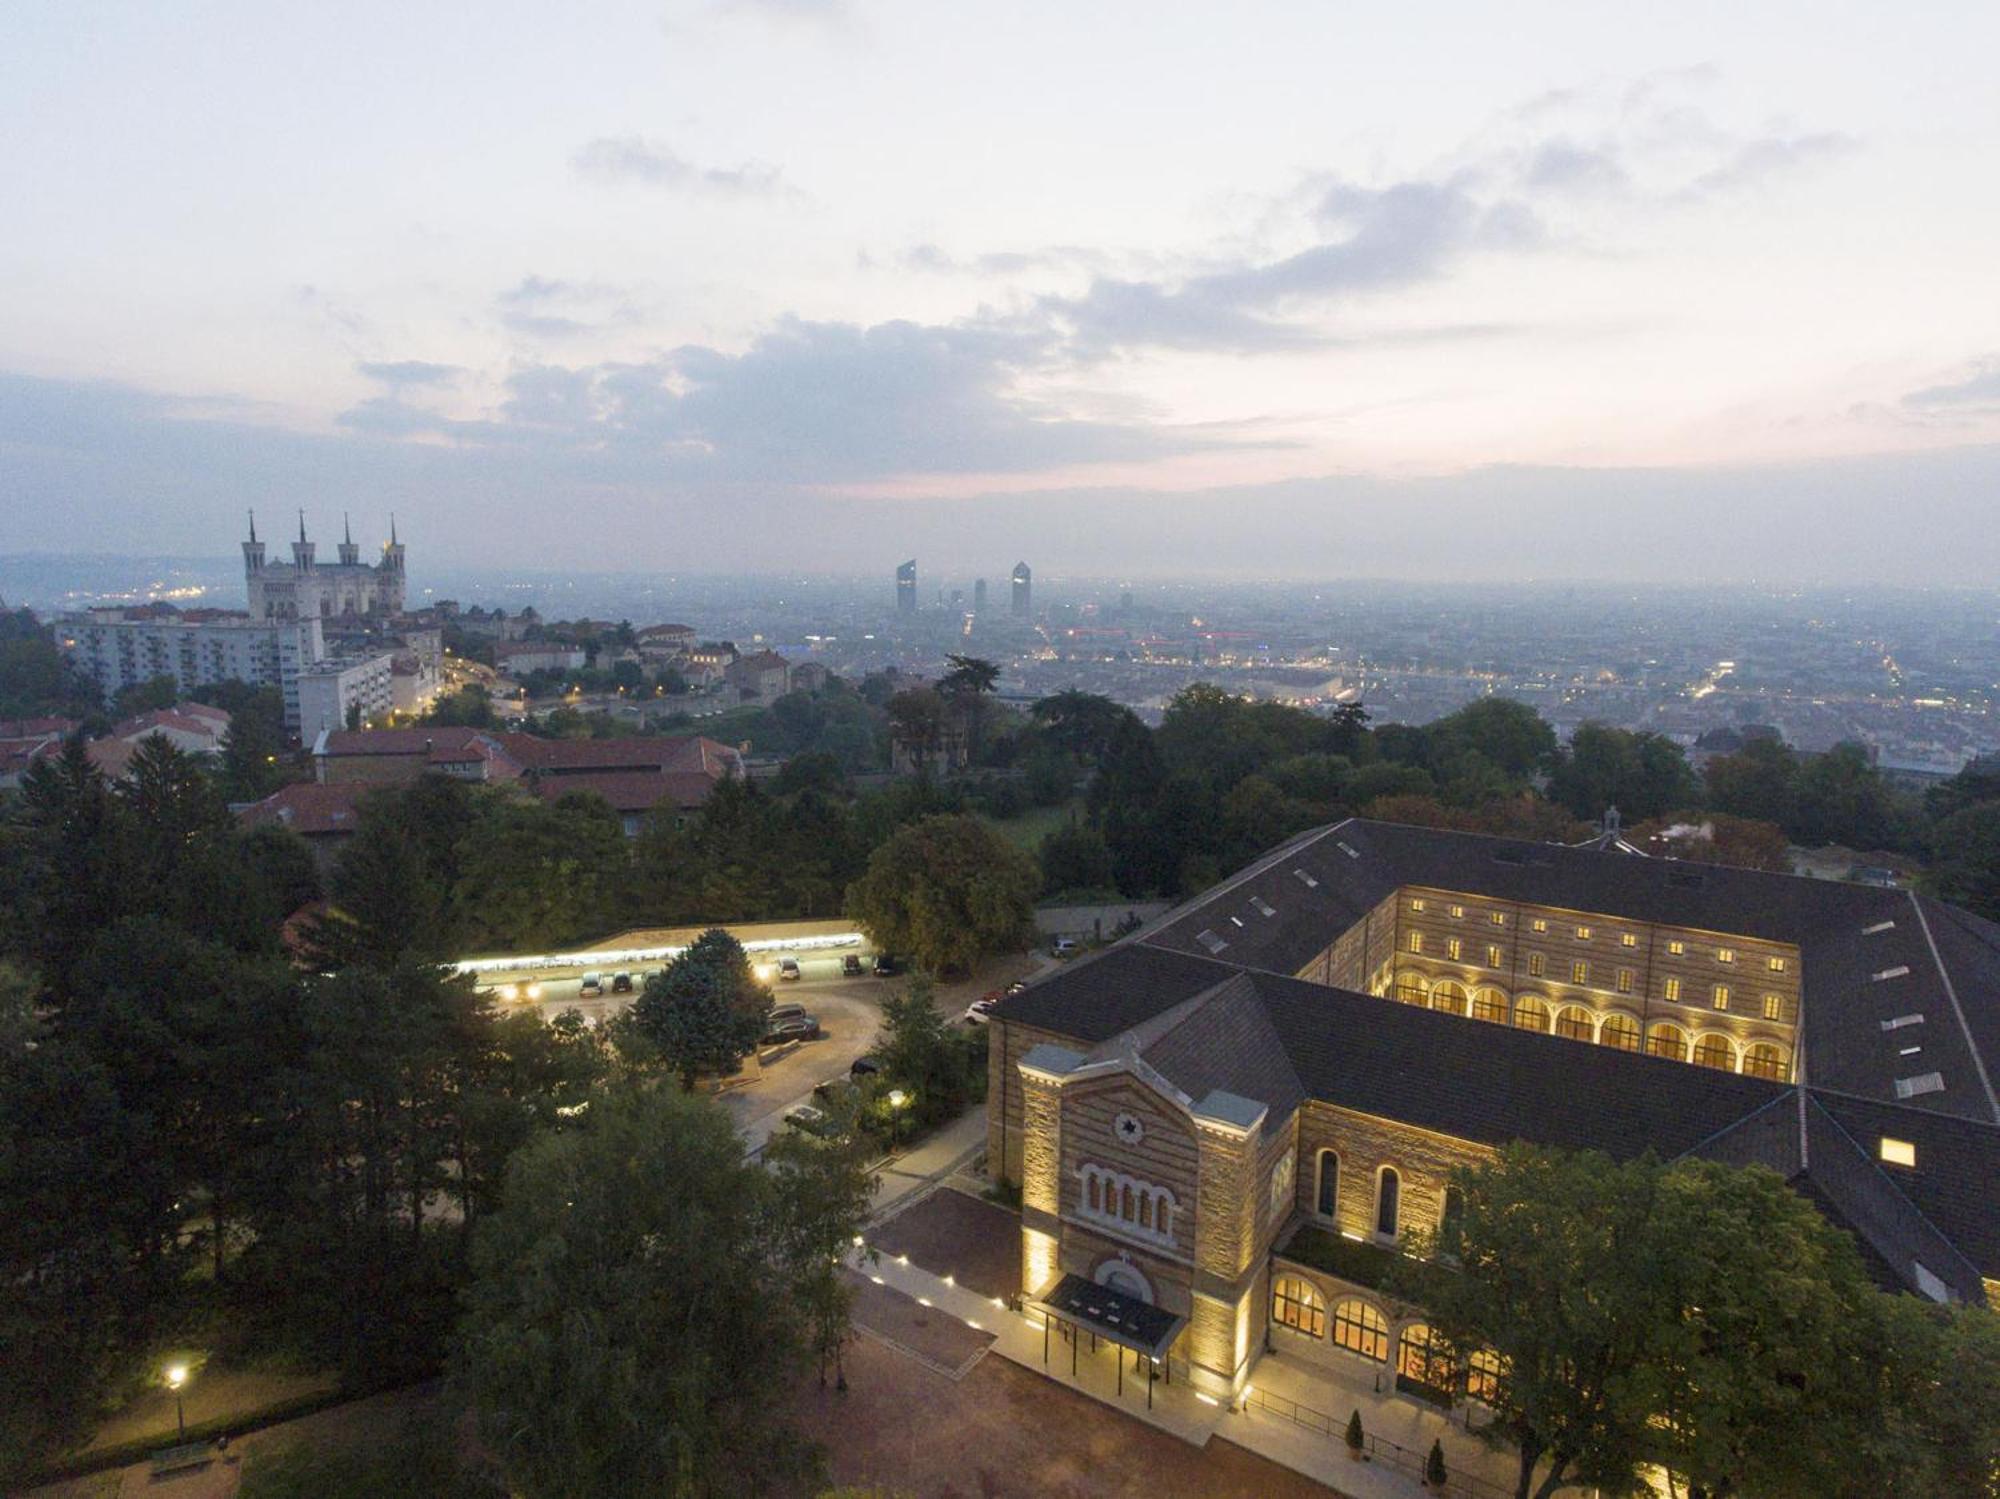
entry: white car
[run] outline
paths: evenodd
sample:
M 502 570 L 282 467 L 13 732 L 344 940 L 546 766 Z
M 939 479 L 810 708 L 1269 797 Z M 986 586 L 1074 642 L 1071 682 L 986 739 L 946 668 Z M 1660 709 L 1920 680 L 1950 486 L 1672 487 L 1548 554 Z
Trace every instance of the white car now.
M 984 995 L 970 1004 L 961 1017 L 967 1024 L 982 1025 L 989 1023 L 993 1009 L 1007 996 L 1004 991 L 994 990 Z

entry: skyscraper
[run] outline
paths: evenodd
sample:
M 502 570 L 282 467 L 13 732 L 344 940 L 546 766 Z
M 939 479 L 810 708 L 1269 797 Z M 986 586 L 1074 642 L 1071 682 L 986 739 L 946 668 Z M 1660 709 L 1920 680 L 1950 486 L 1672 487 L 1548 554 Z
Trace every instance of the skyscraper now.
M 896 593 L 897 611 L 901 614 L 915 614 L 917 607 L 917 565 L 914 558 L 901 563 L 896 570 Z
M 975 614 L 983 614 L 987 606 L 988 586 L 986 581 L 983 577 L 975 580 L 973 595 L 973 607 Z
M 1011 612 L 1016 617 L 1025 619 L 1032 616 L 1032 572 L 1026 561 L 1018 562 L 1012 572 Z

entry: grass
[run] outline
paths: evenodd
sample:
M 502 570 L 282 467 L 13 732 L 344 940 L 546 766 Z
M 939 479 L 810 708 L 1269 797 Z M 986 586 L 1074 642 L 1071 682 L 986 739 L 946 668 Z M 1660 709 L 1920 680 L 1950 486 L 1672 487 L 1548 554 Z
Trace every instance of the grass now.
M 1348 1239 L 1338 1234 L 1306 1224 L 1296 1231 L 1288 1243 L 1278 1251 L 1279 1255 L 1305 1266 L 1370 1289 L 1384 1289 L 1395 1251 L 1377 1245 Z
M 1014 818 L 1005 820 L 985 819 L 997 832 L 1031 856 L 1038 853 L 1041 842 L 1047 835 L 1063 826 L 1082 810 L 1080 802 L 1075 799 L 1053 807 L 1034 808 Z

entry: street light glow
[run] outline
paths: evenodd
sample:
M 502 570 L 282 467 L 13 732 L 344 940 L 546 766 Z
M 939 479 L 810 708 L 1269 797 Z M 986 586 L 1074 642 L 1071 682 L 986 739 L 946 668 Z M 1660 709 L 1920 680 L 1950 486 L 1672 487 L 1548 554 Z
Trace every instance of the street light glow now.
M 183 1387 L 187 1381 L 189 1372 L 186 1366 L 181 1364 L 176 1364 L 166 1369 L 165 1376 L 169 1388 L 177 1391 Z

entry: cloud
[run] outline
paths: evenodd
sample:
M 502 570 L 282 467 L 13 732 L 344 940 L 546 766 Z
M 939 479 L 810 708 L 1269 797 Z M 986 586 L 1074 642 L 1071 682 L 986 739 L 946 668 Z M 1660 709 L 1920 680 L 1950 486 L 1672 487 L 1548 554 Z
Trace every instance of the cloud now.
M 1076 352 L 1084 359 L 1147 346 L 1247 353 L 1321 346 L 1338 340 L 1316 323 L 1283 320 L 1282 313 L 1308 312 L 1338 300 L 1439 279 L 1472 253 L 1529 251 L 1542 245 L 1546 234 L 1532 207 L 1517 197 L 1480 198 L 1467 178 L 1439 181 L 1409 180 L 1374 189 L 1335 180 L 1316 194 L 1310 220 L 1325 239 L 1288 255 L 1224 266 L 1173 284 L 1100 278 L 1079 298 L 1044 298 L 1041 309 L 1065 328 Z
M 643 323 L 647 316 L 634 294 L 625 289 L 594 281 L 574 282 L 532 274 L 494 296 L 494 311 L 503 325 L 513 332 L 541 340 L 560 340 Z
M 1802 135 L 1764 137 L 1741 142 L 1721 162 L 1694 178 L 1678 194 L 1684 201 L 1698 201 L 1759 186 L 1781 176 L 1853 153 L 1860 144 L 1851 136 L 1833 132 Z
M 458 366 L 414 360 L 391 362 L 363 362 L 356 366 L 357 372 L 366 378 L 396 389 L 414 386 L 441 386 L 453 384 L 462 371 Z
M 1138 421 L 1080 421 L 1017 391 L 1019 377 L 1046 364 L 1050 340 L 1031 331 L 894 322 L 865 326 L 786 318 L 739 353 L 687 345 L 652 361 L 573 366 L 549 363 L 518 370 L 505 381 L 505 397 L 489 419 L 450 419 L 386 397 L 364 402 L 341 415 L 342 426 L 384 437 L 436 436 L 471 447 L 528 449 L 567 456 L 610 477 L 830 484 L 929 474 L 1035 472 L 1095 463 L 1139 461 L 1206 449 L 1275 445 L 1224 427 L 1182 428 Z
M 1586 192 L 1616 191 L 1628 185 L 1628 172 L 1612 149 L 1584 146 L 1560 137 L 1545 141 L 1531 156 L 1524 175 L 1525 185 L 1531 189 Z
M 782 191 L 779 169 L 763 163 L 746 162 L 731 168 L 700 167 L 667 146 L 635 135 L 593 138 L 572 154 L 571 165 L 583 177 L 610 182 L 636 182 L 648 186 L 699 192 L 720 196 L 770 196 Z
M 1907 410 L 1922 413 L 1977 414 L 2000 410 L 2000 357 L 1992 357 L 1977 362 L 1963 378 L 1915 390 L 1905 395 L 1900 404 Z

